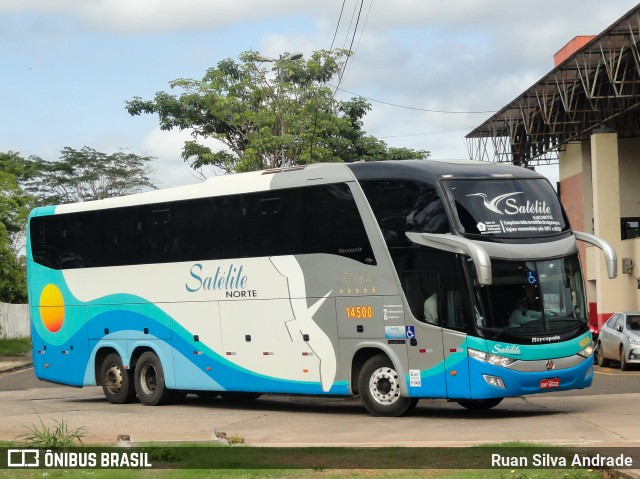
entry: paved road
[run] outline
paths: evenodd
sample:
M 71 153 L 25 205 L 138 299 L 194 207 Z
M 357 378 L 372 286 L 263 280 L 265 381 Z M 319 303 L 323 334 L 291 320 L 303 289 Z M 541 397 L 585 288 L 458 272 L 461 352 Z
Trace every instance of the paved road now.
M 190 395 L 183 404 L 160 407 L 146 407 L 138 403 L 118 406 L 109 404 L 98 387 L 76 388 L 51 385 L 34 380 L 32 370 L 8 374 L 0 378 L 0 439 L 10 440 L 25 432 L 30 425 L 64 419 L 70 427 L 86 427 L 85 442 L 112 444 L 119 434 L 129 434 L 135 442 L 167 440 L 210 440 L 219 432 L 243 437 L 247 443 L 255 445 L 382 445 L 427 446 L 465 445 L 516 440 L 557 444 L 572 444 L 610 446 L 640 446 L 640 429 L 637 424 L 637 406 L 640 402 L 640 371 L 621 372 L 614 368 L 596 368 L 596 378 L 592 389 L 506 399 L 495 409 L 481 413 L 467 411 L 456 404 L 440 400 L 421 400 L 413 416 L 400 418 L 375 418 L 368 415 L 355 398 L 331 398 L 276 396 L 267 395 L 256 401 L 244 403 L 230 403 L 220 399 L 204 402 Z

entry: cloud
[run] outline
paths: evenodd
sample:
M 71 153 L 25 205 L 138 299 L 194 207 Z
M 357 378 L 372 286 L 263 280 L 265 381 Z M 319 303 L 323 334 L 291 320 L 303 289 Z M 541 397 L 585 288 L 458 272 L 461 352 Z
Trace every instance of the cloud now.
M 12 113 L 0 125 L 0 136 L 7 149 L 42 151 L 42 141 L 58 150 L 66 145 L 85 144 L 106 152 L 125 145 L 138 153 L 159 157 L 155 165 L 159 186 L 195 182 L 180 155 L 187 132 L 162 132 L 139 118 L 122 120 L 122 103 L 136 94 L 148 99 L 158 90 L 169 91 L 168 82 L 181 77 L 201 78 L 206 69 L 224 58 L 235 58 L 243 50 L 254 49 L 273 57 L 285 51 L 302 51 L 307 58 L 314 50 L 328 49 L 335 35 L 335 47 L 349 46 L 352 38 L 356 49 L 341 87 L 377 100 L 418 108 L 453 111 L 499 110 L 552 69 L 553 55 L 575 35 L 598 34 L 637 3 L 633 0 L 580 0 L 521 2 L 510 0 L 486 0 L 365 2 L 356 37 L 352 34 L 360 2 L 347 0 L 341 23 L 335 31 L 342 2 L 318 2 L 291 0 L 70 0 L 4 0 L 0 2 L 0 46 L 7 71 L 2 96 L 4 108 Z M 430 113 L 388 106 L 371 100 L 373 109 L 365 118 L 365 130 L 392 145 L 431 150 L 435 158 L 459 158 L 467 156 L 464 135 L 487 119 L 491 114 Z M 352 94 L 337 92 L 338 99 L 351 98 Z
M 151 178 L 155 185 L 161 188 L 192 184 L 203 180 L 202 176 L 193 170 L 181 157 L 182 149 L 185 142 L 193 139 L 189 131 L 164 131 L 157 127 L 146 134 L 142 140 L 139 154 L 146 156 L 153 156 L 155 159 L 152 165 Z M 202 143 L 215 150 L 221 149 L 222 145 L 214 140 L 210 140 Z M 211 168 L 205 168 L 202 173 L 207 177 L 213 176 L 220 173 Z
M 286 16 L 293 12 L 302 13 L 318 9 L 312 3 L 298 2 L 294 0 L 273 0 L 266 2 L 259 0 L 180 0 L 50 0 L 4 0 L 0 6 L 0 14 L 4 12 L 9 13 L 32 12 L 50 14 L 65 14 L 74 16 L 98 29 L 133 34 L 170 32 L 197 28 L 223 28 L 237 23 L 261 20 L 266 18 Z

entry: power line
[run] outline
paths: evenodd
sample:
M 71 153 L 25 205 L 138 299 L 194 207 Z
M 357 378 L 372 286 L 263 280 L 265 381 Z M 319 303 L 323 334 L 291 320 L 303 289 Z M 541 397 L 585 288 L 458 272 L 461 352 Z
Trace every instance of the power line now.
M 364 2 L 364 0 L 360 0 L 360 7 L 358 10 L 356 21 L 353 31 L 350 44 L 349 49 L 353 57 L 353 45 L 361 15 Z M 338 76 L 338 85 L 334 91 L 334 97 L 337 89 L 342 82 L 344 77 L 347 66 L 349 62 L 349 57 L 347 57 L 344 63 L 341 71 Z M 350 23 L 345 40 L 344 47 L 346 47 L 346 43 L 356 10 L 357 6 L 357 1 L 354 5 L 354 9 Z
M 339 17 L 331 44 L 330 51 L 333 50 L 333 47 L 338 31 L 341 21 L 346 1 L 347 0 L 343 0 L 343 1 Z
M 334 86 L 327 83 L 327 85 L 343 92 L 363 98 L 370 101 L 394 107 L 412 110 L 428 112 L 434 113 L 457 114 L 481 114 L 496 113 L 496 110 L 476 111 L 457 111 L 443 110 L 429 109 L 409 106 L 397 104 L 376 99 L 359 94 L 339 87 L 340 86 Z
M 419 133 L 403 134 L 397 135 L 379 136 L 377 137 L 381 139 L 388 138 L 396 138 L 405 137 L 422 136 L 436 134 L 441 134 L 452 133 L 462 131 L 469 131 L 474 127 L 468 127 L 466 128 L 462 128 L 445 130 L 441 130 L 426 132 Z
M 344 74 L 345 78 L 347 76 L 353 63 L 353 58 L 356 54 L 358 50 L 364 31 L 366 27 L 370 12 L 373 4 L 373 0 L 370 0 L 369 7 L 362 26 L 355 49 L 352 53 L 352 60 Z M 354 34 L 355 36 L 355 31 Z

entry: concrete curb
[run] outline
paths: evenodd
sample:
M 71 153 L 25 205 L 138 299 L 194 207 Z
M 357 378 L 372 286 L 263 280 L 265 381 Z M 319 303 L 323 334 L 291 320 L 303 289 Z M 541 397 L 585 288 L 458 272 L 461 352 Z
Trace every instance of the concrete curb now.
M 33 364 L 31 357 L 19 358 L 11 357 L 13 358 L 0 358 L 0 374 L 3 374 L 30 368 Z

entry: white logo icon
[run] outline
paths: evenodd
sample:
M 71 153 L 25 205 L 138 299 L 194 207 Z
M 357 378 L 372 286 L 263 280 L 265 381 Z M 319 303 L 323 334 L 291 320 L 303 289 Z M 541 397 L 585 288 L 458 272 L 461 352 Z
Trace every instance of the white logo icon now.
M 8 449 L 7 465 L 9 468 L 16 467 L 39 467 L 40 462 L 39 459 L 40 451 L 37 449 Z
M 483 202 L 485 207 L 490 210 L 501 215 L 504 213 L 498 209 L 499 203 L 512 196 L 523 193 L 521 192 L 511 192 L 513 193 L 508 193 L 500 195 L 490 200 L 488 198 L 486 194 L 482 193 L 477 193 L 466 195 L 467 196 L 479 196 L 483 198 Z

